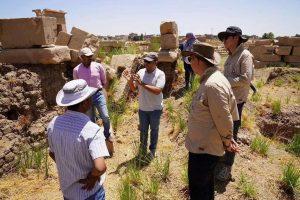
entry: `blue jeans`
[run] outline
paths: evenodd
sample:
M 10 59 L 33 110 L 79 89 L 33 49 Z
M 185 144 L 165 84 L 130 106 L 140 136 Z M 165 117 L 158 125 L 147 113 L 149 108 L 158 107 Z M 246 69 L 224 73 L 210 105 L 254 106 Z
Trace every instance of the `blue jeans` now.
M 96 191 L 96 193 L 86 199 L 87 200 L 105 200 L 105 191 L 103 187 L 102 185 L 98 191 Z M 64 197 L 64 200 L 70 200 L 68 199 Z
M 149 127 L 149 125 L 151 130 L 150 133 L 150 144 L 149 148 L 151 152 L 155 154 L 156 146 L 157 146 L 159 127 L 160 119 L 161 113 L 162 115 L 162 110 L 146 111 L 139 110 L 139 114 L 140 132 L 140 149 L 142 154 L 145 154 L 147 150 L 148 133 Z
M 87 113 L 87 114 L 94 123 L 96 121 L 95 110 L 96 108 L 101 118 L 102 119 L 104 128 L 104 134 L 106 139 L 109 138 L 110 134 L 110 121 L 107 108 L 105 96 L 104 97 L 103 91 L 97 91 L 92 97 L 92 102 L 93 106 L 92 107 Z
M 105 191 L 102 185 L 101 188 L 93 195 L 87 198 L 86 200 L 105 200 Z

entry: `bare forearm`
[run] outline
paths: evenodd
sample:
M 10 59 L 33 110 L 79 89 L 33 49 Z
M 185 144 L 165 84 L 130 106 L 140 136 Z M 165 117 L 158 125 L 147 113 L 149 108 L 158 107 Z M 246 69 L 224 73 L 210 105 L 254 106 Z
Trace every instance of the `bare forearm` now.
M 158 87 L 149 85 L 143 83 L 142 85 L 141 83 L 141 86 L 150 92 L 156 95 L 159 95 L 162 91 L 162 89 Z
M 136 89 L 136 87 L 131 79 L 130 81 L 129 79 L 128 83 L 131 90 L 131 91 L 135 91 Z

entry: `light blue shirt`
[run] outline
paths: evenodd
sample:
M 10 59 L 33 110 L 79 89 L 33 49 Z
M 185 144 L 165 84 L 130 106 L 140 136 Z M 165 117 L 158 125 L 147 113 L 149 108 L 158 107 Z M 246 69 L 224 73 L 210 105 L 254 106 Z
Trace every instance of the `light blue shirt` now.
M 141 86 L 139 84 L 138 88 L 139 92 L 139 109 L 143 111 L 147 111 L 162 110 L 163 106 L 163 95 L 161 91 L 161 93 L 157 95 L 150 92 Z M 161 88 L 162 89 L 164 88 L 165 82 L 165 76 L 164 72 L 157 68 L 151 73 L 148 73 L 145 68 L 139 70 L 137 74 L 139 75 L 143 83 Z
M 105 141 L 105 138 L 103 132 L 103 128 L 90 121 L 89 117 L 82 113 L 68 110 L 66 113 L 60 116 L 54 117 L 48 126 L 47 131 L 50 151 L 55 154 L 55 159 L 59 177 L 60 185 L 64 197 L 71 200 L 80 200 L 85 199 L 94 194 L 98 190 L 99 190 L 105 179 L 105 174 L 101 176 L 100 180 L 91 191 L 80 189 L 84 185 L 77 182 L 81 179 L 87 178 L 88 173 L 94 168 L 93 160 L 100 157 L 109 156 Z

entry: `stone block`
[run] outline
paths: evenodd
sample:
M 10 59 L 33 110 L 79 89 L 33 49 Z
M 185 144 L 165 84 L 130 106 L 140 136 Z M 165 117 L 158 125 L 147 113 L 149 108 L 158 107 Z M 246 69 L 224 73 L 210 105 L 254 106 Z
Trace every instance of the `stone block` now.
M 110 66 L 114 68 L 113 69 L 117 70 L 117 71 L 126 69 L 127 68 L 131 68 L 131 67 L 133 64 L 134 59 L 138 56 L 134 54 L 123 54 L 121 55 L 113 55 L 111 61 L 110 65 L 112 65 Z
M 100 45 L 100 41 L 98 37 L 92 34 L 89 34 L 85 40 L 83 46 L 81 47 L 88 47 L 94 52 L 98 52 Z
M 281 60 L 281 56 L 273 54 L 263 54 L 259 56 L 258 59 L 259 61 L 268 62 L 280 62 Z
M 300 56 L 300 47 L 293 47 L 292 54 L 292 55 L 296 56 Z
M 259 57 L 262 54 L 273 54 L 275 50 L 275 46 L 271 45 L 263 45 L 259 46 L 253 46 L 249 47 L 249 51 L 252 53 L 255 58 Z
M 290 55 L 292 48 L 292 46 L 279 46 L 275 48 L 275 53 L 278 55 Z
M 263 39 L 259 40 L 256 40 L 255 43 L 256 46 L 261 45 L 270 45 L 274 42 L 270 39 Z
M 106 64 L 102 63 L 100 64 L 105 68 L 106 74 L 106 78 L 108 82 L 109 82 L 118 76 L 117 75 L 115 68 L 114 70 L 111 66 L 110 66 Z
M 49 9 L 45 9 L 43 10 L 43 14 L 44 16 L 55 17 L 57 20 L 57 24 L 66 24 L 65 16 L 66 12 L 62 11 L 53 10 Z
M 81 61 L 79 57 L 79 51 L 78 50 L 70 49 L 70 54 L 71 62 L 76 63 L 80 63 Z
M 87 38 L 89 33 L 86 32 L 82 30 L 75 27 L 73 27 L 71 31 L 72 36 L 68 45 L 70 49 L 80 50 L 83 46 L 84 43 Z
M 290 63 L 300 63 L 300 56 L 291 55 L 289 56 L 284 56 L 284 61 Z
M 71 60 L 69 47 L 65 46 L 53 46 L 55 47 L 42 48 L 20 49 L 7 49 L 0 52 L 0 63 L 22 64 L 58 64 L 66 61 L 70 61 Z
M 158 62 L 169 62 L 173 63 L 174 62 L 178 59 L 179 55 L 179 54 L 178 50 L 162 50 L 158 52 Z
M 23 48 L 30 48 L 33 46 L 37 46 L 54 44 L 56 39 L 57 31 L 56 18 L 50 17 L 36 17 L 32 18 L 28 18 L 8 19 L 0 19 L 0 40 L 4 49 Z
M 55 44 L 57 45 L 64 46 L 68 46 L 69 43 L 71 38 L 71 34 L 69 34 L 63 31 L 60 31 L 57 37 L 56 42 Z
M 178 36 L 175 34 L 164 34 L 166 35 L 161 35 L 161 49 L 175 49 L 179 47 L 179 43 Z
M 162 22 L 160 25 L 160 31 L 161 35 L 168 34 L 174 34 L 178 35 L 178 27 L 175 21 L 164 21 L 166 22 Z
M 278 40 L 278 44 L 282 46 L 300 46 L 300 37 L 279 37 Z

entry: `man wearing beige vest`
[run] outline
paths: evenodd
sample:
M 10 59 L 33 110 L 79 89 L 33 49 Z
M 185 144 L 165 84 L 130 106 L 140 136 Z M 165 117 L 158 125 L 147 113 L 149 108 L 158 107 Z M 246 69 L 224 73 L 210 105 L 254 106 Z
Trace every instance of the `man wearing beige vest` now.
M 194 44 L 191 50 L 182 52 L 182 56 L 189 56 L 188 59 L 194 72 L 201 77 L 200 86 L 193 97 L 188 120 L 188 132 L 185 143 L 186 147 L 189 152 L 188 167 L 189 190 L 191 200 L 209 200 L 214 199 L 214 171 L 215 167 L 218 162 L 220 157 L 224 155 L 225 151 L 238 152 L 238 146 L 232 137 L 233 135 L 233 121 L 238 119 L 236 101 L 229 82 L 217 68 L 220 59 L 220 55 L 214 51 L 214 47 L 206 43 L 199 42 Z
M 242 31 L 239 27 L 229 26 L 226 31 L 218 33 L 218 38 L 223 42 L 225 47 L 228 51 L 229 55 L 224 65 L 224 75 L 230 83 L 237 102 L 237 104 L 239 115 L 239 120 L 234 121 L 233 136 L 236 141 L 239 128 L 241 125 L 241 119 L 243 107 L 247 100 L 253 76 L 254 67 L 253 62 L 253 56 L 246 48 L 245 50 L 244 44 L 248 39 L 242 36 Z M 230 180 L 232 176 L 231 173 L 232 166 L 234 162 L 235 153 L 226 151 L 225 155 L 221 164 L 220 169 L 217 173 L 216 178 L 221 181 L 226 181 Z

